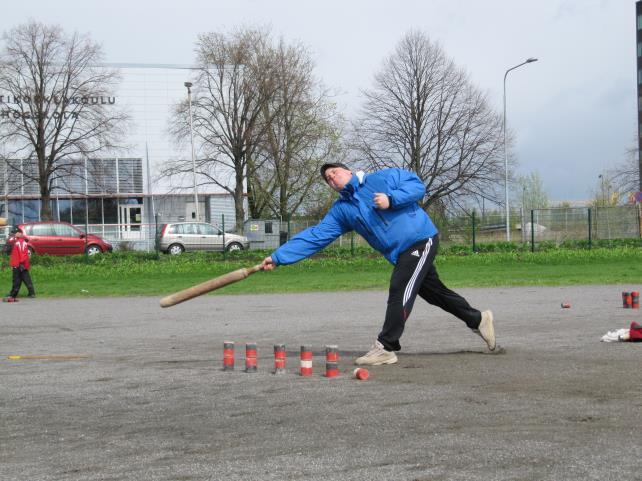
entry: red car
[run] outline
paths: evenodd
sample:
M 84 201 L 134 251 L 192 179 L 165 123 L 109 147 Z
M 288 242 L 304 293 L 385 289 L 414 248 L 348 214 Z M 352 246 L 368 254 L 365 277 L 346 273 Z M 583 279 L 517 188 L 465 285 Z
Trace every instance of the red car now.
M 25 234 L 28 241 L 30 255 L 37 254 L 59 255 L 82 254 L 86 252 L 89 256 L 104 252 L 112 252 L 113 246 L 100 237 L 92 234 L 87 235 L 76 227 L 66 222 L 53 222 L 45 221 L 20 224 L 15 226 Z M 12 246 L 15 240 L 12 235 L 6 242 Z

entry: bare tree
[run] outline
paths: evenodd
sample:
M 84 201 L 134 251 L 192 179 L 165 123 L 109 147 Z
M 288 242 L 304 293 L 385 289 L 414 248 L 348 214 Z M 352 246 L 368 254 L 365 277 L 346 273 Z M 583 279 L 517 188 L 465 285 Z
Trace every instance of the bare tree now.
M 517 178 L 516 187 L 514 190 L 514 195 L 517 201 L 517 204 L 521 206 L 524 211 L 529 211 L 533 209 L 546 208 L 549 206 L 549 199 L 548 194 L 545 189 L 540 175 L 538 171 L 533 171 L 528 174 Z
M 594 207 L 610 207 L 618 205 L 623 197 L 625 200 L 627 196 L 622 196 L 622 192 L 614 185 L 613 178 L 607 171 L 600 175 L 599 173 L 595 189 L 592 193 L 592 200 L 588 203 Z
M 444 204 L 461 205 L 460 196 L 482 196 L 500 201 L 496 191 L 498 182 L 503 176 L 502 117 L 492 110 L 484 94 L 474 87 L 464 71 L 447 58 L 441 47 L 431 42 L 425 34 L 414 31 L 404 36 L 391 56 L 385 60 L 382 70 L 375 76 L 373 88 L 364 92 L 365 102 L 355 126 L 355 146 L 369 168 L 399 167 L 414 171 L 426 184 L 428 191 L 423 207 L 437 200 Z
M 240 29 L 229 34 L 211 33 L 200 35 L 197 44 L 197 62 L 199 66 L 195 82 L 192 106 L 194 137 L 199 149 L 195 163 L 200 185 L 208 184 L 217 186 L 233 195 L 235 204 L 236 226 L 240 230 L 245 216 L 244 200 L 248 168 L 253 169 L 252 159 L 261 135 L 261 125 L 258 121 L 262 106 L 275 90 L 270 84 L 272 79 L 268 45 L 270 36 L 269 31 L 257 29 Z M 170 131 L 179 139 L 189 137 L 188 107 L 185 102 L 176 107 L 176 115 Z M 192 172 L 192 160 L 180 159 L 167 164 L 162 173 L 169 176 L 184 175 Z
M 86 158 L 99 152 L 105 152 L 118 148 L 114 140 L 121 138 L 128 116 L 115 107 L 114 91 L 119 79 L 117 72 L 98 66 L 103 57 L 101 47 L 89 38 L 78 34 L 68 35 L 58 26 L 49 26 L 33 21 L 10 30 L 3 35 L 4 49 L 0 58 L 0 93 L 0 103 L 0 141 L 5 147 L 4 155 L 11 173 L 21 175 L 27 181 L 37 182 L 41 199 L 41 218 L 51 219 L 51 193 L 54 187 L 67 184 L 57 180 L 68 179 L 70 175 L 84 175 L 78 167 Z
M 274 64 L 272 70 L 276 88 L 267 102 L 262 103 L 261 118 L 263 135 L 256 151 L 256 167 L 252 172 L 250 185 L 254 191 L 250 197 L 254 202 L 250 205 L 252 217 L 266 216 L 266 209 L 270 214 L 286 219 L 307 200 L 314 186 L 319 183 L 319 169 L 322 164 L 340 155 L 338 115 L 326 92 L 316 81 L 313 74 L 314 65 L 308 50 L 300 44 L 286 44 L 282 39 L 273 49 L 273 53 L 270 57 Z
M 624 159 L 615 168 L 608 172 L 608 176 L 616 191 L 620 194 L 623 199 L 628 199 L 629 195 L 636 193 L 640 190 L 640 158 L 638 152 L 637 140 L 626 152 Z

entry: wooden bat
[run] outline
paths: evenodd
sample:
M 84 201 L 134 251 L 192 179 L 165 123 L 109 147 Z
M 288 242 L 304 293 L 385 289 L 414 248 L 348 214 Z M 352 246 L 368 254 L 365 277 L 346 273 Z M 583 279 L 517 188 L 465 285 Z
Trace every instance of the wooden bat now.
M 11 355 L 7 356 L 7 360 L 73 360 L 88 359 L 92 356 L 88 354 L 47 354 L 45 355 Z
M 241 268 L 194 286 L 188 288 L 165 297 L 160 300 L 161 307 L 170 307 L 193 298 L 247 278 L 249 275 L 262 270 L 262 263 L 249 268 Z

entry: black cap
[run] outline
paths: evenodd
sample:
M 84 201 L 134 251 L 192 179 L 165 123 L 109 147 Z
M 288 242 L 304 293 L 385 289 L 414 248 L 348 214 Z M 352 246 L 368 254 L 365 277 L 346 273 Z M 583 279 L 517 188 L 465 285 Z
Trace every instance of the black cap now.
M 330 168 L 334 168 L 339 167 L 348 170 L 350 170 L 350 168 L 344 164 L 342 163 L 327 163 L 323 164 L 320 170 L 321 175 L 324 180 L 326 180 L 325 175 L 325 171 Z

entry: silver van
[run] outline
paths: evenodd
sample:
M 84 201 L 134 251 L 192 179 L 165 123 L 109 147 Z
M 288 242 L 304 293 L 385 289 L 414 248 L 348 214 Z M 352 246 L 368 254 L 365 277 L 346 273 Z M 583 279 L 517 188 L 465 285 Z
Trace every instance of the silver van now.
M 178 255 L 186 251 L 221 251 L 225 248 L 226 251 L 235 251 L 249 249 L 249 241 L 247 237 L 229 233 L 224 233 L 218 226 L 206 223 L 196 222 L 180 222 L 178 223 L 168 223 L 163 225 L 160 231 L 160 250 L 169 254 Z

